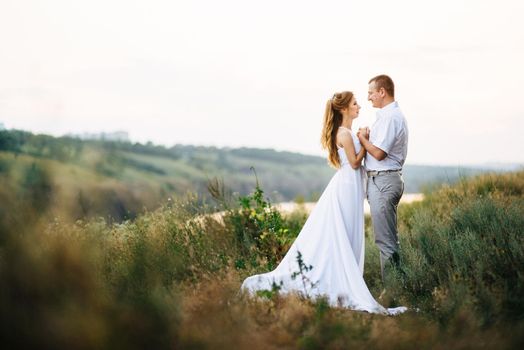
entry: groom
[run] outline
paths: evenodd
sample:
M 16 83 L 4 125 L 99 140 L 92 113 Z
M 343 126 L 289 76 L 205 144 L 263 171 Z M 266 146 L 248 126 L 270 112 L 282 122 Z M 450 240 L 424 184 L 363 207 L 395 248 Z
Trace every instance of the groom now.
M 397 207 L 404 190 L 404 185 L 402 177 L 402 167 L 406 159 L 408 143 L 408 131 L 407 122 L 394 97 L 394 83 L 388 75 L 379 75 L 369 80 L 368 99 L 375 108 L 379 108 L 376 120 L 371 129 L 368 140 L 365 136 L 368 128 L 361 128 L 358 134 L 360 142 L 367 152 L 365 163 L 368 178 L 367 189 L 367 195 L 370 208 L 373 228 L 375 236 L 375 241 L 380 251 L 381 274 L 383 283 L 388 269 L 393 265 L 397 265 L 399 261 L 399 246 L 397 226 Z

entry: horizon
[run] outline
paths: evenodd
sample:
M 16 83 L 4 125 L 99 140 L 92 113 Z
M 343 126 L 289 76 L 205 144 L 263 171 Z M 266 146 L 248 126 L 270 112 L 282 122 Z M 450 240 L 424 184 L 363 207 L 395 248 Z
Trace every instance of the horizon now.
M 0 127 L 4 124 L 4 130 L 11 131 L 16 131 L 29 132 L 35 135 L 41 135 L 50 136 L 56 138 L 66 137 L 75 138 L 84 141 L 125 142 L 136 144 L 146 145 L 150 143 L 154 146 L 160 146 L 169 149 L 177 146 L 188 147 L 194 147 L 213 148 L 221 150 L 249 149 L 258 150 L 267 150 L 277 152 L 288 153 L 300 155 L 309 156 L 326 159 L 326 155 L 311 154 L 291 151 L 290 150 L 265 147 L 238 146 L 240 147 L 223 146 L 219 146 L 199 144 L 184 144 L 180 143 L 169 145 L 156 143 L 150 140 L 145 142 L 135 141 L 130 138 L 127 140 L 118 140 L 82 137 L 82 134 L 72 134 L 54 135 L 46 133 L 39 133 L 28 130 L 9 128 L 5 127 L 5 124 L 0 121 Z M 496 166 L 503 166 L 504 168 L 499 170 L 518 170 L 524 168 L 524 162 L 520 163 L 516 162 L 493 162 L 477 163 L 455 164 L 414 163 L 409 162 L 409 156 L 404 165 L 415 166 L 442 167 L 485 168 L 492 168 Z M 85 133 L 93 136 L 110 135 L 114 133 L 128 133 L 124 130 L 116 130 L 114 131 L 104 131 L 97 133 Z

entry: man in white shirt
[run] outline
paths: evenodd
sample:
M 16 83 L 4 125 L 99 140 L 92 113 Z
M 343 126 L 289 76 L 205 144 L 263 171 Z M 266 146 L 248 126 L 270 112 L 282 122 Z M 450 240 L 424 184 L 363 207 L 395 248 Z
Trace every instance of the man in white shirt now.
M 404 184 L 401 171 L 407 155 L 408 137 L 407 121 L 394 98 L 394 83 L 388 75 L 379 75 L 369 80 L 368 100 L 372 102 L 373 107 L 379 108 L 376 120 L 371 129 L 368 140 L 365 136 L 367 130 L 360 130 L 358 134 L 360 142 L 367 152 L 365 160 L 365 167 L 368 175 L 367 194 L 375 237 L 375 241 L 380 251 L 380 256 L 382 279 L 385 283 L 385 270 L 387 271 L 388 265 L 397 265 L 399 260 L 398 252 L 399 248 L 397 225 L 397 207 L 404 190 Z

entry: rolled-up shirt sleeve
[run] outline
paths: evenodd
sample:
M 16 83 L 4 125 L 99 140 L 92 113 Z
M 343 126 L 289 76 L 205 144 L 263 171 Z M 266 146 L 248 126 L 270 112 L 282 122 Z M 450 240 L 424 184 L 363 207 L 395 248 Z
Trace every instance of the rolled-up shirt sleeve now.
M 371 143 L 382 150 L 386 153 L 389 154 L 395 142 L 396 138 L 396 129 L 395 125 L 394 118 L 388 117 L 383 117 L 376 123 L 371 131 L 370 138 Z

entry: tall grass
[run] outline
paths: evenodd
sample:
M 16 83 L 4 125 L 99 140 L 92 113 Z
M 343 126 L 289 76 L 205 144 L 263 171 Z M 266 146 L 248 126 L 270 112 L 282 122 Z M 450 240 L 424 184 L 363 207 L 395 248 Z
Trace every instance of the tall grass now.
M 252 298 L 239 291 L 240 283 L 246 276 L 273 268 L 285 253 L 305 220 L 303 211 L 283 217 L 265 197 L 259 185 L 251 195 L 230 200 L 218 194 L 224 214 L 221 218 L 209 214 L 213 209 L 192 194 L 167 202 L 159 209 L 120 224 L 110 223 L 103 219 L 79 221 L 74 224 L 59 221 L 31 227 L 16 226 L 5 232 L 0 243 L 0 338 L 4 348 L 92 349 L 96 348 L 121 349 L 229 349 L 233 348 L 266 349 L 294 348 L 309 349 L 390 348 L 414 349 L 429 348 L 463 349 L 468 348 L 516 348 L 523 344 L 523 282 L 524 173 L 481 177 L 427 194 L 423 202 L 400 207 L 401 263 L 386 283 L 387 295 L 380 301 L 388 306 L 402 304 L 418 310 L 393 318 L 329 307 L 323 299 L 314 301 L 291 295 L 268 294 L 268 298 Z M 379 260 L 368 218 L 366 222 L 366 255 L 365 278 L 376 296 L 382 289 Z

